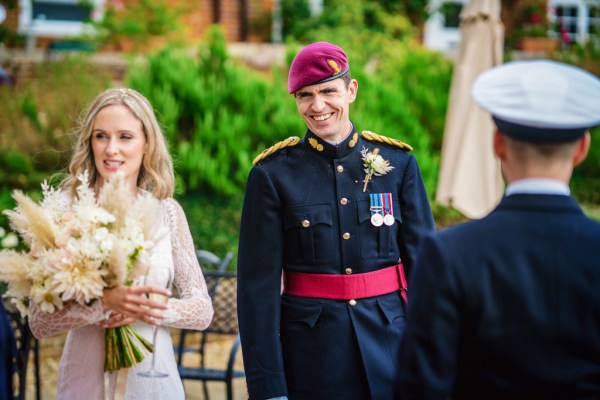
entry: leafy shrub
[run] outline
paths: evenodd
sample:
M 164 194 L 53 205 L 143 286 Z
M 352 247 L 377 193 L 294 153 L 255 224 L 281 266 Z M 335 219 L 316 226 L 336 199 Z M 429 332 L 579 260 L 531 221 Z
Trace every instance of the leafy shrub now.
M 37 79 L 28 82 L 17 90 L 11 87 L 0 87 L 0 164 L 0 188 L 21 188 L 26 190 L 39 188 L 39 183 L 67 165 L 72 141 L 69 133 L 73 127 L 75 117 L 99 92 L 107 87 L 110 81 L 110 76 L 92 65 L 87 58 L 74 56 L 40 66 Z
M 235 256 L 233 261 L 228 269 L 235 270 L 237 259 L 237 248 L 243 196 L 239 194 L 232 196 L 223 196 L 208 192 L 189 192 L 184 195 L 178 196 L 178 200 L 186 212 L 187 219 L 197 249 L 209 250 L 222 257 L 229 251 L 233 252 Z
M 268 146 L 292 134 L 297 135 L 303 133 L 302 122 L 296 115 L 295 106 L 283 89 L 280 72 L 274 71 L 272 82 L 257 72 L 236 64 L 229 59 L 222 30 L 216 27 L 211 30 L 209 43 L 201 48 L 197 57 L 175 48 L 168 48 L 148 58 L 148 64 L 132 70 L 128 77 L 129 84 L 146 95 L 154 106 L 170 140 L 178 174 L 181 178 L 182 190 L 208 190 L 227 195 L 240 194 L 254 156 Z
M 407 17 L 400 13 L 390 11 L 390 7 L 407 8 L 407 2 L 395 5 L 388 2 L 359 1 L 350 3 L 339 0 L 330 0 L 321 16 L 310 20 L 303 36 L 305 42 L 328 41 L 338 44 L 346 50 L 350 62 L 352 75 L 359 81 L 359 92 L 356 103 L 351 110 L 351 117 L 359 129 L 366 129 L 400 139 L 412 145 L 420 166 L 430 198 L 434 198 L 439 165 L 439 155 L 442 144 L 445 116 L 452 73 L 452 63 L 439 53 L 426 49 L 415 40 L 416 31 Z M 288 60 L 294 55 L 289 53 Z

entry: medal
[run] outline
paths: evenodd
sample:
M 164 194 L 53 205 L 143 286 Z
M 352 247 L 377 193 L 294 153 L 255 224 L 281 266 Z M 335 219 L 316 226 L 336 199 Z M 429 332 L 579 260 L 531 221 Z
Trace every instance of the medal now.
M 393 214 L 392 195 L 391 193 L 378 193 L 376 194 L 370 194 L 370 210 L 372 215 L 371 220 L 372 225 L 379 227 L 384 224 L 387 226 L 391 226 L 395 223 L 395 219 Z
M 388 226 L 390 226 L 394 224 L 395 220 L 393 216 L 389 214 L 388 214 L 383 217 L 383 223 Z
M 377 227 L 381 226 L 384 222 L 384 218 L 382 214 L 383 209 L 382 202 L 380 194 L 370 194 L 370 210 L 372 215 L 371 220 L 372 225 Z
M 394 224 L 395 220 L 393 213 L 392 197 L 391 193 L 382 193 L 384 207 L 383 208 L 384 217 L 383 218 L 383 222 L 386 226 L 390 226 Z
M 374 213 L 371 218 L 371 224 L 377 227 L 381 226 L 384 222 L 384 218 L 381 214 L 377 213 Z

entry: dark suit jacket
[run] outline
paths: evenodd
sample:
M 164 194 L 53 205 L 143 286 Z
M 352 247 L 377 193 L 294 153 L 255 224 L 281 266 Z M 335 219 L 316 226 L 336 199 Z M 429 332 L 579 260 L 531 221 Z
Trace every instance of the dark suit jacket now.
M 420 238 L 435 228 L 421 176 L 414 156 L 395 146 L 367 141 L 359 134 L 352 144 L 353 135 L 335 147 L 309 132 L 298 145 L 280 150 L 254 167 L 249 175 L 243 209 L 238 258 L 238 310 L 246 376 L 250 398 L 259 400 L 286 394 L 292 399 L 390 399 L 395 391 L 396 355 L 404 325 L 404 309 L 398 292 L 361 300 L 353 307 L 346 301 L 307 298 L 280 294 L 282 269 L 311 273 L 338 274 L 370 272 L 397 264 L 400 258 L 410 270 Z M 385 175 L 374 177 L 366 192 L 362 192 L 365 174 L 360 151 L 364 147 L 371 150 L 379 147 L 381 155 L 396 169 Z M 376 228 L 371 223 L 369 193 L 392 193 L 395 224 Z
M 409 286 L 413 291 L 409 303 L 406 335 L 401 347 L 400 372 L 401 391 L 398 399 L 490 399 L 600 399 L 600 224 L 587 218 L 571 197 L 556 195 L 534 195 L 516 194 L 504 198 L 496 209 L 485 218 L 441 231 L 424 240 L 419 252 L 416 271 Z
M 1 300 L 0 303 L 0 399 L 13 399 L 12 386 L 12 378 L 14 370 L 13 358 L 14 356 L 14 338 L 12 328 Z

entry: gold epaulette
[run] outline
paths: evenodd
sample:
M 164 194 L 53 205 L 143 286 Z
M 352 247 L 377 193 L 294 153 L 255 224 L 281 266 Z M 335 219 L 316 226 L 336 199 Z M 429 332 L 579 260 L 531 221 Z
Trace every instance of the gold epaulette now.
M 412 151 L 413 149 L 411 146 L 397 139 L 390 138 L 368 131 L 362 131 L 362 136 L 367 140 L 372 141 L 376 141 L 388 144 L 408 151 Z
M 272 154 L 284 148 L 294 146 L 298 144 L 301 138 L 294 136 L 281 141 L 270 147 L 262 151 L 253 161 L 254 165 L 261 161 Z

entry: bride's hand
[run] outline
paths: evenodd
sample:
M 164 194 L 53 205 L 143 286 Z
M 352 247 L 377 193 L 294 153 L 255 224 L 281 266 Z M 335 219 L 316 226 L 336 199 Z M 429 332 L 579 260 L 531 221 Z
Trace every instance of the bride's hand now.
M 155 286 L 130 286 L 119 285 L 113 288 L 105 289 L 102 299 L 104 312 L 110 311 L 116 315 L 120 314 L 131 322 L 138 320 L 154 325 L 158 325 L 165 316 L 160 310 L 168 309 L 166 305 L 149 299 L 147 295 L 153 293 L 171 296 L 171 293 L 166 289 Z
M 118 313 L 113 313 L 109 311 L 107 313 L 106 319 L 100 323 L 104 328 L 114 328 L 123 326 L 131 324 L 137 321 L 135 318 L 127 317 L 125 315 Z

